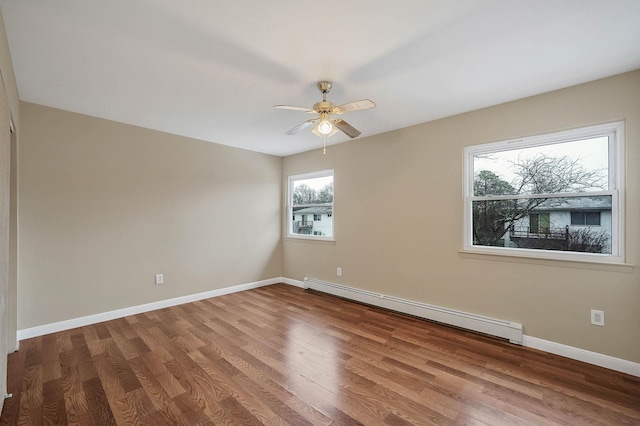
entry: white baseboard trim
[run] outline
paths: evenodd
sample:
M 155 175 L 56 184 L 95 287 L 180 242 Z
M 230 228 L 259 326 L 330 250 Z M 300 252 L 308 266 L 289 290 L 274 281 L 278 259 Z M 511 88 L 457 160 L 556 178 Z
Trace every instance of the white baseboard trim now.
M 18 330 L 17 333 L 18 341 L 43 335 L 97 323 L 164 308 L 205 299 L 279 283 L 285 283 L 291 285 L 297 285 L 295 281 L 281 277 L 275 278 L 228 287 L 169 299 L 101 313 L 52 323 L 34 327 Z
M 536 349 L 595 365 L 635 376 L 640 377 L 640 363 L 633 362 L 590 351 L 553 342 L 530 336 L 523 335 L 523 346 Z
M 301 288 L 306 288 L 304 282 L 305 281 L 301 281 L 283 277 L 282 279 L 281 277 L 281 282 L 290 285 L 295 286 Z

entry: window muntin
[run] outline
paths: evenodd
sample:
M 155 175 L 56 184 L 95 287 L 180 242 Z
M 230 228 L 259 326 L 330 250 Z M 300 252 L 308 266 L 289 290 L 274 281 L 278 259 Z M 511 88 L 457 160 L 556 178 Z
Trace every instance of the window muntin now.
M 574 260 L 592 260 L 614 262 L 623 262 L 623 213 L 621 192 L 623 194 L 623 122 L 615 123 L 517 140 L 465 147 L 465 228 L 464 245 L 466 250 L 498 254 L 506 254 Z
M 329 240 L 333 239 L 333 169 L 316 172 L 289 176 L 288 181 L 288 194 L 287 213 L 288 219 L 287 236 L 292 237 Z

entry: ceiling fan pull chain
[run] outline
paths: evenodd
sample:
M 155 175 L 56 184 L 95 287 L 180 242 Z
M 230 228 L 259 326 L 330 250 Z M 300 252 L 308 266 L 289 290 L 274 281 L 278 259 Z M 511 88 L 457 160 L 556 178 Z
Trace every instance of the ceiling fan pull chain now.
M 323 135 L 323 155 L 326 155 L 326 135 Z

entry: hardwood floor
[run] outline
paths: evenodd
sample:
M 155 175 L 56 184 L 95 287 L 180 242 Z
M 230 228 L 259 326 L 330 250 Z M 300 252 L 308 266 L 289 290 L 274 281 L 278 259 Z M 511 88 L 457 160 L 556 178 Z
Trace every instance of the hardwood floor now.
M 8 389 L 14 396 L 6 400 L 0 425 L 41 425 L 52 424 L 97 425 L 259 425 L 427 425 L 431 424 L 482 425 L 588 425 L 640 425 L 640 378 L 635 377 L 518 346 L 496 339 L 458 330 L 290 286 L 279 284 L 168 308 L 21 341 L 20 351 L 9 355 Z

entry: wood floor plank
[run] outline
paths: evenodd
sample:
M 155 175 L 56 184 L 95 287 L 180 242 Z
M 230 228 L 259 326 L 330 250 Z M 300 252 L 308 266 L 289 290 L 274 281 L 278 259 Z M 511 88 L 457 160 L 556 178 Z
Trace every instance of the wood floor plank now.
M 296 425 L 300 424 L 327 425 L 332 421 L 325 416 L 305 400 L 298 397 L 290 387 L 279 383 L 285 376 L 277 374 L 264 365 L 254 362 L 247 361 L 245 357 L 241 357 L 234 355 L 224 359 L 240 371 L 248 378 L 259 385 L 266 392 L 277 400 L 270 408 L 275 412 L 279 414 L 284 413 L 288 414 L 285 418 L 295 420 L 292 424 Z M 300 421 L 300 416 L 304 419 Z
M 44 424 L 42 392 L 42 388 L 31 388 L 22 391 L 20 403 L 20 411 L 18 417 L 17 424 L 41 425 Z
M 176 405 L 173 402 L 166 407 L 158 410 L 141 419 L 140 420 L 140 425 L 153 426 L 189 426 L 189 425 L 179 411 Z
M 92 424 L 99 425 L 117 425 L 116 420 L 110 407 L 109 402 L 100 378 L 93 378 L 83 383 L 84 392 Z
M 42 361 L 41 352 L 42 338 L 35 338 L 26 343 L 26 353 L 24 363 L 24 369 L 22 378 L 23 382 L 23 389 L 29 390 L 32 389 L 42 389 Z
M 86 399 L 84 391 L 70 395 L 65 394 L 64 401 L 66 412 L 67 421 L 69 425 L 90 425 L 92 423 L 89 411 L 89 407 Z
M 140 354 L 125 335 L 121 329 L 116 321 L 110 321 L 107 325 L 109 331 L 113 339 L 119 350 L 123 357 L 128 360 L 136 357 Z
M 173 360 L 165 364 L 168 370 L 186 391 L 174 398 L 174 401 L 180 400 L 184 406 L 192 407 L 189 409 L 197 409 L 203 412 L 207 416 L 218 416 L 220 412 L 218 401 L 229 395 L 222 391 L 216 388 L 216 384 L 205 380 L 201 377 L 199 372 L 195 372 L 195 376 L 190 375 L 193 371 L 188 362 L 185 362 L 186 366 L 178 360 Z M 204 384 L 204 388 L 199 385 Z
M 456 329 L 291 286 L 278 284 L 139 314 L 22 341 L 19 350 L 8 357 L 7 387 L 14 397 L 5 400 L 0 425 L 217 425 L 433 425 L 640 425 L 640 378 L 507 343 L 503 340 Z
M 71 334 L 72 330 L 65 330 L 54 334 L 56 342 L 56 346 L 58 350 L 58 353 L 67 351 L 71 351 L 73 348 L 71 338 Z
M 79 364 L 76 356 L 74 350 L 69 350 L 59 353 L 59 358 L 61 373 L 62 384 L 65 395 L 73 395 L 84 391 L 82 384 L 84 380 L 80 372 Z
M 60 425 L 67 423 L 66 417 L 67 417 L 66 409 L 64 399 L 64 394 L 60 378 L 54 380 L 48 381 L 43 384 L 43 424 Z
M 180 392 L 172 394 L 167 393 L 158 379 L 147 365 L 142 358 L 131 359 L 130 361 L 132 369 L 136 375 L 148 397 L 151 403 L 159 410 L 171 404 L 172 398 L 184 392 L 184 389 Z
M 118 378 L 117 372 L 114 370 L 112 365 L 105 354 L 102 354 L 93 358 L 98 375 L 99 382 L 102 384 L 102 390 L 113 400 L 119 400 L 125 397 L 126 392 Z M 84 389 L 84 381 L 83 383 L 83 388 L 86 394 L 86 389 Z
M 125 393 L 128 393 L 140 388 L 141 385 L 132 370 L 131 367 L 120 350 L 117 344 L 113 341 L 106 346 L 105 356 L 111 367 L 112 371 L 115 372 L 117 379 Z
M 7 363 L 7 388 L 13 397 L 5 399 L 4 404 L 0 418 L 0 425 L 14 425 L 18 424 L 18 418 L 20 414 L 21 395 L 22 389 L 24 365 L 26 354 L 26 350 L 9 353 Z

